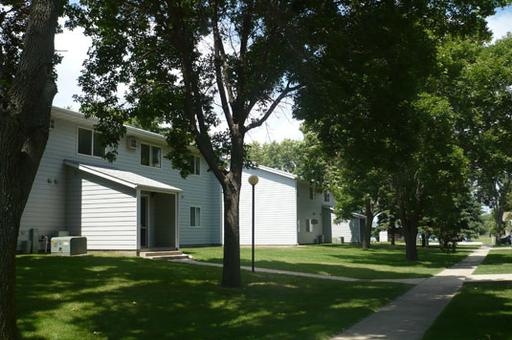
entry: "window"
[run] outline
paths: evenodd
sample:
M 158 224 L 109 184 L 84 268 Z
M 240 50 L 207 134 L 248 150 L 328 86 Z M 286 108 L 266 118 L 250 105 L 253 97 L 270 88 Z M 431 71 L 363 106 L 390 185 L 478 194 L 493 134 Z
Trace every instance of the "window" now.
M 308 232 L 313 232 L 313 226 L 311 222 L 313 222 L 309 219 L 306 219 L 305 222 L 306 226 L 305 231 Z
M 191 174 L 200 175 L 200 158 L 195 156 L 193 156 L 190 163 L 190 172 Z
M 154 146 L 146 144 L 140 143 L 141 149 L 141 164 L 147 166 L 157 167 L 161 167 L 161 148 Z
M 198 207 L 190 207 L 190 226 L 200 226 L 200 208 Z
M 78 128 L 78 153 L 86 155 L 101 157 L 105 156 L 105 147 L 102 138 L 101 134 L 95 131 L 86 129 Z
M 313 200 L 315 196 L 314 194 L 315 194 L 313 186 L 310 186 L 309 189 L 309 196 L 310 200 Z
M 153 146 L 151 146 L 151 165 L 154 167 L 161 167 L 161 148 Z
M 326 191 L 324 191 L 324 201 L 326 202 L 330 202 L 330 192 Z

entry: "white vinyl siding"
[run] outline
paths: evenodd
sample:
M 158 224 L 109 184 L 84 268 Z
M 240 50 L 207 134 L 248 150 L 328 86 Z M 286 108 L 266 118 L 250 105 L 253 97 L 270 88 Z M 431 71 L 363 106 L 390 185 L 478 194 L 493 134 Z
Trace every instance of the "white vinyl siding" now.
M 68 154 L 74 155 L 76 152 L 75 146 L 76 140 L 76 129 L 73 128 L 70 132 L 70 148 L 66 151 L 64 148 L 62 136 L 57 130 L 61 127 L 61 122 L 55 122 L 55 129 L 50 130 L 48 141 L 44 152 L 27 202 L 20 223 L 19 243 L 20 242 L 28 239 L 28 231 L 33 228 L 37 230 L 40 235 L 54 236 L 58 231 L 67 230 L 65 211 L 66 201 L 66 174 L 62 159 Z
M 69 180 L 66 176 L 66 167 L 62 162 L 66 160 L 127 171 L 180 188 L 184 191 L 177 195 L 179 234 L 180 245 L 221 244 L 221 207 L 222 201 L 221 188 L 212 172 L 206 172 L 201 176 L 189 176 L 186 180 L 181 177 L 178 170 L 172 168 L 171 161 L 165 157 L 161 157 L 161 168 L 140 165 L 141 143 L 149 145 L 159 145 L 161 154 L 165 154 L 170 151 L 162 137 L 160 140 L 148 135 L 147 140 L 143 137 L 135 136 L 137 143 L 136 149 L 127 148 L 124 136 L 119 142 L 117 159 L 112 163 L 102 158 L 77 153 L 78 147 L 77 131 L 79 126 L 93 131 L 94 122 L 85 119 L 66 115 L 59 109 L 53 110 L 52 115 L 55 127 L 51 130 L 46 148 L 44 153 L 26 206 L 21 220 L 20 241 L 27 239 L 29 228 L 37 228 L 40 234 L 55 236 L 58 230 L 68 230 L 72 234 L 79 235 L 81 231 L 79 223 L 80 211 L 76 207 L 79 201 L 69 201 L 67 192 L 71 188 L 67 187 Z M 189 224 L 189 206 L 201 206 L 201 228 L 182 228 Z M 199 167 L 206 168 L 204 159 L 198 157 Z
M 358 218 L 354 218 L 350 220 L 340 220 L 336 219 L 335 213 L 331 215 L 332 227 L 332 234 L 333 242 L 339 242 L 341 236 L 343 238 L 345 243 L 360 243 L 360 222 Z
M 314 186 L 308 183 L 299 181 L 298 186 L 298 197 L 297 212 L 300 225 L 298 236 L 298 242 L 301 244 L 305 244 L 314 243 L 318 241 L 319 236 L 324 235 L 321 237 L 328 237 L 324 234 L 322 220 L 322 210 L 324 206 L 330 206 L 331 204 L 324 201 L 324 195 L 318 195 L 315 193 Z M 306 220 L 309 220 L 309 227 L 306 226 Z
M 297 245 L 297 227 L 296 223 L 297 219 L 296 182 L 294 178 L 287 177 L 259 169 L 245 169 L 242 175 L 242 186 L 240 200 L 240 243 L 246 245 L 251 244 L 252 236 L 252 188 L 247 179 L 252 175 L 259 176 L 259 182 L 255 186 L 255 243 L 261 245 Z
M 122 250 L 137 250 L 137 210 L 135 190 L 123 187 L 106 180 L 89 176 L 84 176 L 81 181 L 81 235 L 87 237 L 88 248 L 93 250 L 117 249 Z

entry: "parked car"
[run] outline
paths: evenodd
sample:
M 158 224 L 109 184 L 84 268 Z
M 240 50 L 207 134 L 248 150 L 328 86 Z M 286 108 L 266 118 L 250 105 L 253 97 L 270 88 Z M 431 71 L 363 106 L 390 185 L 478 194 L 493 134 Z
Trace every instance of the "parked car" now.
M 499 244 L 506 245 L 512 245 L 512 235 L 506 235 L 508 236 L 501 237 L 500 240 Z

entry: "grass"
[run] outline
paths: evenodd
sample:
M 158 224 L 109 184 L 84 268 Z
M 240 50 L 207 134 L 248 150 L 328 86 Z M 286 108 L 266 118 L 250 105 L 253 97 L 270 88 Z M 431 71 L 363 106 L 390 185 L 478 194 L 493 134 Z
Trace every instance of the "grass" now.
M 474 241 L 482 242 L 482 244 L 487 245 L 493 246 L 493 241 L 491 237 L 488 235 L 479 235 Z
M 316 245 L 292 247 L 257 247 L 255 251 L 255 263 L 256 267 L 268 268 L 340 276 L 363 279 L 387 279 L 408 278 L 429 277 L 454 264 L 466 257 L 472 248 L 459 247 L 455 254 L 447 254 L 441 251 L 436 247 L 424 248 L 418 247 L 420 261 L 412 262 L 405 260 L 405 250 L 403 245 L 392 246 L 384 244 L 374 245 L 368 250 L 363 250 L 359 247 L 348 245 Z M 222 262 L 222 247 L 204 247 L 199 248 L 181 248 L 185 252 L 192 255 L 196 260 L 220 263 Z M 241 247 L 241 259 L 242 265 L 250 266 L 251 262 L 251 247 Z
M 474 274 L 512 274 L 512 249 L 502 249 L 498 248 L 490 251 L 481 265 L 480 264 Z
M 444 310 L 433 325 L 424 336 L 424 340 L 451 339 L 512 339 L 512 334 L 509 326 L 512 321 L 512 282 L 501 282 L 499 283 L 466 283 L 461 290 Z
M 159 261 L 153 261 L 136 258 L 103 256 L 61 257 L 27 255 L 17 257 L 17 312 L 20 337 L 27 339 L 163 339 L 171 338 L 214 339 L 224 338 L 243 339 L 277 338 L 282 339 L 322 339 L 336 334 L 374 311 L 407 290 L 410 286 L 391 283 L 346 283 L 326 280 L 299 278 L 258 273 L 243 272 L 243 287 L 239 289 L 224 289 L 217 284 L 222 269 Z

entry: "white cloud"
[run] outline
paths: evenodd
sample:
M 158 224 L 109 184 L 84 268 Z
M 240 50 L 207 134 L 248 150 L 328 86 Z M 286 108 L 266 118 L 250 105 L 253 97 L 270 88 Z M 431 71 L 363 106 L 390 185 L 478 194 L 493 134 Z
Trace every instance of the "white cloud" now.
M 83 34 L 83 29 L 78 28 L 72 31 L 64 28 L 63 33 L 55 35 L 55 48 L 63 58 L 61 63 L 56 68 L 58 76 L 58 92 L 54 99 L 53 105 L 61 107 L 71 107 L 76 110 L 78 109 L 78 104 L 73 102 L 72 96 L 75 94 L 80 94 L 81 90 L 77 81 L 81 71 L 83 62 L 87 56 L 87 51 L 91 44 L 91 39 L 87 37 Z M 59 23 L 63 26 L 65 19 L 60 19 Z

